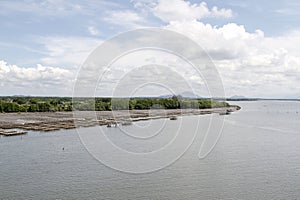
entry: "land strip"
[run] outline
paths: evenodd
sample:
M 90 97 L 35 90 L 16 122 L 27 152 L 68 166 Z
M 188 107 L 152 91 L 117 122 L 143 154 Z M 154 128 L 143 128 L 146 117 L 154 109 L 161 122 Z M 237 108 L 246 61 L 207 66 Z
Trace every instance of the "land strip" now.
M 205 109 L 168 109 L 134 110 L 101 111 L 87 111 L 65 112 L 50 112 L 20 113 L 0 113 L 0 129 L 18 129 L 36 131 L 53 131 L 63 129 L 72 129 L 80 127 L 88 127 L 102 125 L 108 125 L 112 123 L 117 124 L 128 124 L 135 121 L 156 119 L 163 118 L 169 118 L 173 116 L 199 115 L 215 113 L 222 114 L 228 114 L 232 112 L 236 111 L 241 108 L 237 106 L 232 106 L 228 107 Z

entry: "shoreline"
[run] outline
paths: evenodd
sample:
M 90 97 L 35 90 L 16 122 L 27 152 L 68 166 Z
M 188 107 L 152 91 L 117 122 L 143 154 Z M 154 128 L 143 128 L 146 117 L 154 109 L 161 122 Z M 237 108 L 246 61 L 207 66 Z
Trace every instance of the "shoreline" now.
M 216 108 L 204 109 L 174 109 L 142 110 L 131 110 L 97 111 L 86 111 L 64 112 L 47 112 L 25 113 L 0 113 L 0 130 L 20 129 L 30 131 L 54 131 L 62 129 L 72 129 L 80 127 L 86 127 L 99 126 L 107 125 L 113 123 L 119 123 L 125 125 L 129 123 L 137 121 L 167 118 L 174 116 L 200 115 L 216 113 L 221 114 L 235 112 L 241 108 L 238 106 L 232 105 L 229 107 Z

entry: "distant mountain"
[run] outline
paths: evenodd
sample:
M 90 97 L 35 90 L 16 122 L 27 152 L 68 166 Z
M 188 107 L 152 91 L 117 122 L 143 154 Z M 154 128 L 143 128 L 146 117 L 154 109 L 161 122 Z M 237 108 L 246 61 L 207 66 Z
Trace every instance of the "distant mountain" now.
M 179 95 L 183 97 L 183 98 L 192 99 L 197 99 L 202 98 L 201 96 L 197 95 L 192 92 L 184 91 L 186 92 L 183 92 L 175 96 L 179 96 Z M 158 96 L 161 98 L 170 98 L 174 96 L 175 95 L 169 94 L 165 95 Z
M 230 99 L 248 99 L 246 97 L 237 95 L 233 95 L 235 96 L 230 97 Z
M 184 98 L 197 99 L 202 98 L 202 97 L 198 95 L 193 93 L 194 92 L 185 91 L 187 92 L 182 92 L 182 93 L 178 95 L 180 95 Z
M 25 95 L 14 95 L 11 97 L 29 97 L 31 96 Z
M 252 101 L 263 100 L 259 98 L 255 98 L 251 97 L 252 98 L 236 95 L 233 96 L 229 98 L 226 98 L 226 100 L 231 101 Z
M 174 96 L 174 95 L 169 94 L 167 95 L 162 95 L 158 97 L 160 98 L 170 98 Z

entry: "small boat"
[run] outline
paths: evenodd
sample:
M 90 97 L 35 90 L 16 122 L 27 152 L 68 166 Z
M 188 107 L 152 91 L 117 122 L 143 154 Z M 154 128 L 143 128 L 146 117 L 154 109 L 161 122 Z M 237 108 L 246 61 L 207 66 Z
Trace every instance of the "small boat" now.
M 173 120 L 177 120 L 177 116 L 170 116 L 170 118 L 168 119 Z
M 116 122 L 111 122 L 107 124 L 108 129 L 109 128 L 116 127 L 118 126 L 118 123 Z

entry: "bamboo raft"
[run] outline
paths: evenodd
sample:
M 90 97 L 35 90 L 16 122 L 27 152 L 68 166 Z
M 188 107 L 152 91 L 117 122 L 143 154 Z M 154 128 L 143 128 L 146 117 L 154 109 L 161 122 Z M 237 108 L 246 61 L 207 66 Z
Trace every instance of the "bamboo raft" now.
M 135 122 L 147 120 L 159 119 L 168 118 L 174 121 L 178 116 L 193 115 L 198 115 L 216 113 L 223 115 L 223 113 L 230 113 L 234 111 L 241 109 L 237 106 L 233 106 L 229 108 L 221 108 L 212 110 L 206 109 L 208 110 L 174 110 L 171 112 L 161 113 L 163 112 L 153 113 L 147 113 L 140 111 L 133 111 L 129 114 L 121 115 L 117 115 L 110 114 L 113 116 L 102 116 L 100 115 L 95 119 L 89 116 L 87 117 L 75 118 L 71 116 L 67 117 L 57 118 L 48 117 L 46 121 L 44 117 L 42 117 L 36 121 L 32 120 L 28 121 L 24 120 L 20 123 L 15 122 L 15 123 L 8 122 L 4 122 L 0 123 L 0 135 L 10 136 L 26 134 L 26 131 L 41 131 L 45 132 L 52 131 L 57 131 L 63 129 L 73 129 L 83 127 L 103 126 L 114 127 L 119 127 L 117 126 L 111 126 L 115 124 L 123 126 L 128 126 Z M 20 129 L 25 131 L 16 131 L 13 129 Z

